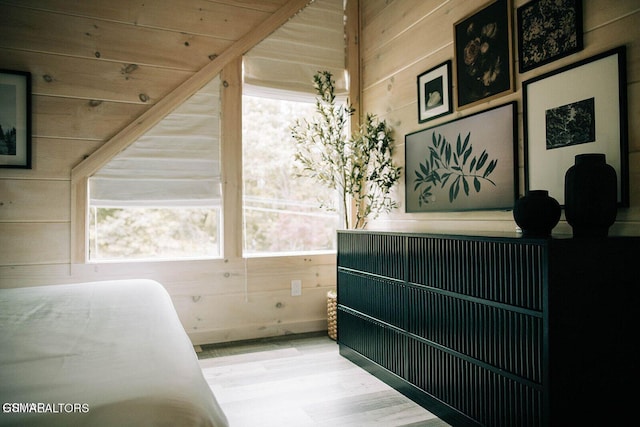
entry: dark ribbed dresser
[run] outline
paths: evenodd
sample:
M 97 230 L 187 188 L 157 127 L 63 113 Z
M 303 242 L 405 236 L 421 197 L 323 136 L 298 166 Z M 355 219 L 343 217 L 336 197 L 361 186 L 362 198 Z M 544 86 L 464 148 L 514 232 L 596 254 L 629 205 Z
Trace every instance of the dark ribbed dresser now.
M 338 341 L 341 354 L 364 368 L 454 426 L 563 426 L 585 421 L 592 425 L 599 420 L 624 420 L 632 397 L 622 389 L 636 384 L 636 356 L 632 349 L 638 336 L 636 287 L 639 283 L 640 237 L 615 237 L 599 239 L 549 238 L 528 238 L 517 235 L 457 235 L 358 231 L 338 232 Z

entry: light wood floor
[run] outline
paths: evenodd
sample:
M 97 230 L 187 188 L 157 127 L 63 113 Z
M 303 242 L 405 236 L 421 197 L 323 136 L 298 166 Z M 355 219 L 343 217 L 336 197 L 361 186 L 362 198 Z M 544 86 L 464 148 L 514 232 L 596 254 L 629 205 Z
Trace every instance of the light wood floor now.
M 354 364 L 339 355 L 338 345 L 323 334 L 306 334 L 285 339 L 270 339 L 241 343 L 203 346 L 198 354 L 200 364 L 206 378 L 228 419 L 231 427 L 274 427 L 337 426 L 380 427 L 404 426 L 441 427 L 450 426 Z

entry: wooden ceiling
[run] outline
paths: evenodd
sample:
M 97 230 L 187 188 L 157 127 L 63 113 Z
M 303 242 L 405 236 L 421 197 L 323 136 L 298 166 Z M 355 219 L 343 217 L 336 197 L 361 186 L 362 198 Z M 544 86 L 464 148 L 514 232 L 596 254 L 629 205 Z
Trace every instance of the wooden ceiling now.
M 142 133 L 203 85 L 234 56 L 240 55 L 269 34 L 309 2 L 308 0 L 71 0 L 0 0 L 0 68 L 32 72 L 33 114 L 33 137 L 90 141 L 107 147 L 115 139 L 126 145 L 130 139 Z

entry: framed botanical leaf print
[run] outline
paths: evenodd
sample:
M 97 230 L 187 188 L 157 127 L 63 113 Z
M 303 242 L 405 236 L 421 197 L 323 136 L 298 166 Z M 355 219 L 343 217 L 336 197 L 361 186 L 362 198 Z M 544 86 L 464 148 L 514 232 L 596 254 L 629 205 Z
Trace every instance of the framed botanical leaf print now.
M 405 160 L 406 212 L 454 211 L 511 209 L 517 197 L 517 175 L 516 148 L 517 144 L 516 103 L 513 102 L 409 134 L 405 136 Z

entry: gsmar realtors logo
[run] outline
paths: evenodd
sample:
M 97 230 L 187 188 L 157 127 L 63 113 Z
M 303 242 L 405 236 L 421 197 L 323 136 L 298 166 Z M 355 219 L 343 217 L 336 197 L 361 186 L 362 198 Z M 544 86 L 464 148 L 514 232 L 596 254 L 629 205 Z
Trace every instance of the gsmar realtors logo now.
M 9 402 L 7 403 L 3 403 L 2 409 L 3 413 L 39 413 L 43 414 L 47 413 L 56 414 L 85 413 L 89 413 L 89 405 L 86 403 L 54 403 L 32 402 L 24 402 L 20 403 L 16 402 Z

